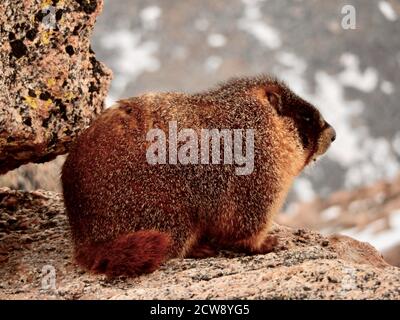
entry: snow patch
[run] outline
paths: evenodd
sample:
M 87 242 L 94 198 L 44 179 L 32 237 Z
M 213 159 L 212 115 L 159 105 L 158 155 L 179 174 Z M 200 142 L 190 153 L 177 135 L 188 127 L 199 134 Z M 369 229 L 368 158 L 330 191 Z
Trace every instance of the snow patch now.
M 140 11 L 140 16 L 144 29 L 154 29 L 156 28 L 158 23 L 158 19 L 160 18 L 162 12 L 160 8 L 157 6 L 149 6 Z
M 149 41 L 141 42 L 141 34 L 124 29 L 115 31 L 105 34 L 101 40 L 101 44 L 105 49 L 115 51 L 116 56 L 111 65 L 111 67 L 114 72 L 114 78 L 112 85 L 111 96 L 121 97 L 128 84 L 136 79 L 140 75 L 145 72 L 156 72 L 160 67 L 160 62 L 155 56 L 158 50 L 158 44 L 153 41 Z
M 285 216 L 293 217 L 297 215 L 299 208 L 299 202 L 290 202 L 287 206 L 286 210 L 284 212 Z
M 366 161 L 362 161 L 357 165 L 351 166 L 346 173 L 346 187 L 352 187 L 384 178 L 389 179 L 395 177 L 400 170 L 400 165 L 395 155 L 392 151 L 390 142 L 385 138 L 376 138 L 370 137 L 366 139 L 362 139 L 361 145 L 361 149 Z
M 328 221 L 336 219 L 340 214 L 341 210 L 340 206 L 333 206 L 326 209 L 321 212 L 321 218 L 324 220 Z
M 304 96 L 306 98 L 310 98 L 309 88 L 304 74 L 307 69 L 307 64 L 304 59 L 291 52 L 281 51 L 274 57 L 280 63 L 275 65 L 273 71 L 283 80 L 288 83 L 290 83 L 290 87 L 297 93 Z
M 378 5 L 379 8 L 381 12 L 385 17 L 388 20 L 393 22 L 397 20 L 398 18 L 398 16 L 396 12 L 393 8 L 391 4 L 387 1 L 380 1 Z
M 245 7 L 244 11 L 244 15 L 238 22 L 238 27 L 239 29 L 247 32 L 259 41 L 261 45 L 266 47 L 270 49 L 277 49 L 282 46 L 282 42 L 278 31 L 263 21 L 261 12 L 260 7 L 260 2 L 263 2 L 263 0 L 242 0 Z
M 221 47 L 225 46 L 227 41 L 224 35 L 216 33 L 212 33 L 214 34 L 210 34 L 207 39 L 208 45 L 211 47 Z
M 390 95 L 394 93 L 395 89 L 393 83 L 392 83 L 388 81 L 382 81 L 380 88 L 382 92 L 388 95 Z
M 361 72 L 360 67 L 360 61 L 358 57 L 350 53 L 346 53 L 341 56 L 340 61 L 345 68 L 345 70 L 340 73 L 338 77 L 342 84 L 349 87 L 353 87 L 361 91 L 368 92 L 373 91 L 376 87 L 378 83 L 378 75 L 376 70 L 370 67 L 363 72 Z
M 118 99 L 113 96 L 109 94 L 108 95 L 105 100 L 105 108 L 108 108 L 115 104 Z
M 363 230 L 359 231 L 355 228 L 345 230 L 340 233 L 354 238 L 360 241 L 367 242 L 374 246 L 378 251 L 384 251 L 400 243 L 400 210 L 392 212 L 388 218 L 390 229 L 385 230 L 380 232 L 375 232 L 375 230 L 379 230 L 382 225 L 387 223 L 384 219 L 377 220 L 369 225 Z
M 217 70 L 219 68 L 223 61 L 221 57 L 219 56 L 209 56 L 205 62 L 205 68 L 207 72 L 213 72 Z
M 297 178 L 299 179 L 295 180 L 293 188 L 296 193 L 297 194 L 300 201 L 305 202 L 309 202 L 315 199 L 316 195 L 311 182 L 307 179 L 303 178 Z

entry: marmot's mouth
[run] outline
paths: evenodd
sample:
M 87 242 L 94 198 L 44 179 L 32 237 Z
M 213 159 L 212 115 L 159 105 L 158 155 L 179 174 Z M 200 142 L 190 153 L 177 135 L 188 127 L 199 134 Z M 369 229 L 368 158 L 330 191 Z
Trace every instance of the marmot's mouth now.
M 328 150 L 332 143 L 332 142 L 336 140 L 336 132 L 333 128 L 327 122 L 321 133 L 317 141 L 310 152 L 305 164 L 306 165 L 308 165 L 311 161 L 315 161 Z

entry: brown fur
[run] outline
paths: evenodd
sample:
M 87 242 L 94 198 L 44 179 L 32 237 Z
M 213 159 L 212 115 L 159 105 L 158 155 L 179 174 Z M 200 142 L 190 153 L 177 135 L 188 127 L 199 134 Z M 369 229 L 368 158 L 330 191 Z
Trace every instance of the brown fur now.
M 126 234 L 119 237 L 113 241 L 88 245 L 84 245 L 77 248 L 76 253 L 76 261 L 90 270 L 95 273 L 105 273 L 110 276 L 117 276 L 123 274 L 129 276 L 136 276 L 145 273 L 153 272 L 165 260 L 170 244 L 170 239 L 167 234 L 156 231 L 146 230 Z
M 294 179 L 309 162 L 325 152 L 334 138 L 334 131 L 323 119 L 318 111 L 310 104 L 294 94 L 285 84 L 267 76 L 252 78 L 234 79 L 211 91 L 190 95 L 178 93 L 149 94 L 120 101 L 116 107 L 106 110 L 77 140 L 72 148 L 63 168 L 62 177 L 65 202 L 75 244 L 77 262 L 88 269 L 114 276 L 123 274 L 131 276 L 153 271 L 165 260 L 174 257 L 203 257 L 213 255 L 221 248 L 244 251 L 252 254 L 270 252 L 275 241 L 267 235 L 273 217 L 279 210 Z M 236 128 L 255 129 L 254 170 L 250 175 L 236 176 L 233 165 L 151 165 L 146 162 L 146 151 L 150 142 L 146 141 L 146 133 L 153 128 L 159 128 L 168 133 L 168 121 L 177 121 L 178 128 L 209 129 L 232 129 Z

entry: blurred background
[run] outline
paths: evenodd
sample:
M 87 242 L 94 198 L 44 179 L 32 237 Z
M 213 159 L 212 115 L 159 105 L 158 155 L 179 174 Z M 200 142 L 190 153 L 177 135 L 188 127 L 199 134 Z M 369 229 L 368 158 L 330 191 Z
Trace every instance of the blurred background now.
M 105 0 L 104 10 L 96 25 L 92 39 L 92 45 L 98 59 L 106 63 L 115 73 L 107 101 L 108 107 L 117 99 L 136 95 L 149 91 L 180 91 L 193 92 L 205 89 L 234 76 L 271 73 L 286 81 L 297 93 L 317 106 L 337 131 L 337 139 L 327 154 L 297 179 L 285 206 L 284 211 L 278 218 L 279 222 L 296 227 L 317 229 L 325 233 L 340 232 L 371 243 L 379 249 L 391 263 L 400 265 L 400 34 L 400 0 L 354 0 L 350 1 L 286 0 L 180 0 Z M 42 165 L 28 165 L 0 177 L 0 186 L 30 190 L 38 188 L 59 191 L 59 172 L 64 158 L 60 157 L 53 162 Z

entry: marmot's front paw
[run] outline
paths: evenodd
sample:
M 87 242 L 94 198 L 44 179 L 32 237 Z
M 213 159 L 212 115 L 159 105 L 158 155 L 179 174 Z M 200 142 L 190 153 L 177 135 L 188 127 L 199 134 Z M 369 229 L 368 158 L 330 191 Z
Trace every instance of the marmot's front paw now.
M 260 249 L 259 250 L 259 254 L 266 254 L 271 252 L 278 247 L 278 237 L 274 235 L 271 235 L 267 236 Z

